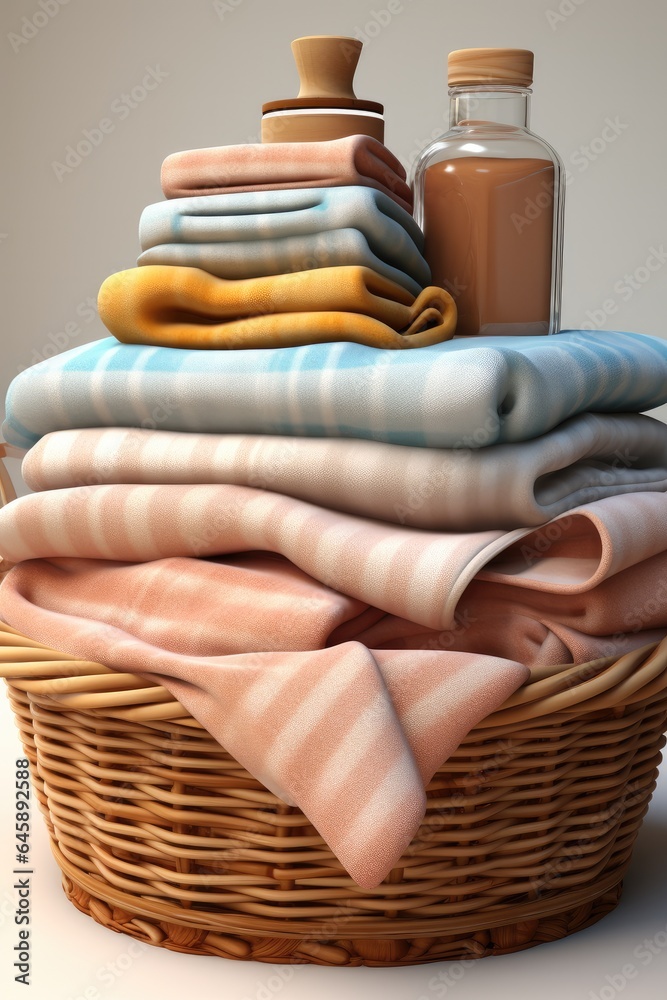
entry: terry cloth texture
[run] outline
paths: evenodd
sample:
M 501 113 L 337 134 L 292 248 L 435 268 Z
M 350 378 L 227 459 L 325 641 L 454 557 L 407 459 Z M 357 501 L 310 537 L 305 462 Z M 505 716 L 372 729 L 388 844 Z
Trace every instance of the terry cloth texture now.
M 7 398 L 4 437 L 13 446 L 27 449 L 52 430 L 116 426 L 182 431 L 287 435 L 300 437 L 357 438 L 421 447 L 475 449 L 498 443 L 526 441 L 547 432 L 568 418 L 587 411 L 614 413 L 640 412 L 667 402 L 667 341 L 633 333 L 568 331 L 548 337 L 461 338 L 413 351 L 380 350 L 352 343 L 319 344 L 302 347 L 227 351 L 174 349 L 120 344 L 112 337 L 77 347 L 22 372 L 12 381 Z
M 413 198 L 402 164 L 383 144 L 368 136 L 355 135 L 328 141 L 293 143 L 250 143 L 204 148 L 173 153 L 165 159 L 160 173 L 164 197 L 171 198 L 239 192 L 318 187 L 355 186 L 364 185 L 383 192 L 412 214 Z
M 399 285 L 364 267 L 344 266 L 240 280 L 219 279 L 198 268 L 155 265 L 118 272 L 103 283 L 98 297 L 99 315 L 109 330 L 122 342 L 180 348 L 209 349 L 237 349 L 281 347 L 328 342 L 352 341 L 379 348 L 396 349 L 420 347 L 448 340 L 454 334 L 457 312 L 453 298 L 443 289 L 428 286 L 416 298 Z
M 161 202 L 148 206 L 141 215 L 139 230 L 142 251 L 137 264 L 157 264 L 199 267 L 220 277 L 241 279 L 348 264 L 365 265 L 406 288 L 414 295 L 430 282 L 430 270 L 422 254 L 424 236 L 412 217 L 384 193 L 365 187 L 334 188 L 302 189 L 195 197 Z
M 120 428 L 59 431 L 45 436 L 25 455 L 21 475 L 30 489 L 40 491 L 99 484 L 223 484 L 258 487 L 340 511 L 421 528 L 460 531 L 516 528 L 541 524 L 578 505 L 622 493 L 667 490 L 667 424 L 639 414 L 584 414 L 574 417 L 539 438 L 518 444 L 503 444 L 475 450 L 421 448 L 358 440 L 305 438 L 265 435 L 216 435 Z

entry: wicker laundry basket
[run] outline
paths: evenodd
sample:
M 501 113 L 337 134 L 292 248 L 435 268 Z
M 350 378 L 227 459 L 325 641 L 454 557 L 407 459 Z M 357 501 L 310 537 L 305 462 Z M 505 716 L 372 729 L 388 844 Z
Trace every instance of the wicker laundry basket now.
M 627 655 L 578 666 L 538 668 L 530 681 L 473 731 L 428 786 L 428 814 L 408 851 L 380 888 L 364 891 L 353 882 L 301 812 L 277 799 L 227 754 L 165 689 L 143 679 L 53 651 L 3 626 L 0 631 L 0 676 L 4 676 L 67 895 L 77 907 L 110 928 L 175 951 L 271 962 L 334 965 L 404 965 L 512 952 L 564 936 L 597 921 L 617 904 L 634 842 L 654 788 L 667 719 L 667 640 Z

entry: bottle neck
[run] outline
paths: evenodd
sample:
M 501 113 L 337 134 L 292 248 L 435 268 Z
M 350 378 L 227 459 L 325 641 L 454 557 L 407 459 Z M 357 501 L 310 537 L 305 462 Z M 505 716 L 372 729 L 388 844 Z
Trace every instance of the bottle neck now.
M 450 104 L 450 128 L 468 122 L 492 123 L 525 128 L 529 128 L 530 96 L 532 91 L 527 88 L 500 86 L 479 85 L 449 88 Z

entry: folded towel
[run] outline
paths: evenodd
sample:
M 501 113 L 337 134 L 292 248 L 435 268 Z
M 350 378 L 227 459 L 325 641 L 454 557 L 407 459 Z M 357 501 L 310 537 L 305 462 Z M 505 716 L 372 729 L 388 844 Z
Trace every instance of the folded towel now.
M 225 484 L 258 487 L 345 512 L 423 528 L 467 531 L 500 528 L 506 529 L 541 524 L 578 505 L 625 492 L 667 491 L 667 424 L 636 414 L 602 415 L 588 413 L 574 417 L 539 438 L 519 444 L 504 444 L 476 450 L 418 448 L 370 441 L 242 435 L 210 435 L 122 428 L 63 431 L 46 435 L 25 455 L 21 475 L 30 489 L 40 491 L 99 484 Z
M 230 643 L 217 636 L 231 619 L 225 598 L 238 601 L 223 568 L 196 563 L 196 572 L 209 576 L 211 602 L 218 614 L 202 619 L 201 589 L 176 568 L 154 563 L 131 569 L 104 564 L 73 565 L 68 560 L 53 565 L 31 562 L 10 571 L 0 588 L 0 614 L 26 634 L 59 650 L 102 662 L 115 669 L 156 677 L 235 758 L 279 797 L 301 808 L 358 884 L 372 889 L 390 872 L 413 839 L 425 812 L 424 786 L 476 723 L 500 705 L 528 676 L 528 668 L 511 661 L 439 651 L 371 651 L 352 641 L 325 650 L 224 654 Z M 247 568 L 246 617 L 262 616 L 286 633 L 300 614 L 293 598 L 308 595 L 308 579 L 294 580 L 277 565 L 265 581 L 261 565 Z M 320 592 L 313 597 L 319 615 L 326 612 L 327 598 Z M 213 623 L 210 641 L 204 644 L 198 636 Z M 329 593 L 328 603 L 338 608 L 345 599 Z M 158 619 L 158 636 L 149 628 L 146 642 L 146 623 Z
M 111 276 L 102 285 L 98 299 L 100 318 L 121 342 L 185 348 L 228 348 L 239 349 L 288 346 L 327 342 L 352 341 L 383 349 L 412 348 L 441 342 L 452 337 L 456 323 L 456 308 L 453 298 L 443 289 L 429 286 L 415 299 L 406 289 L 366 268 L 351 266 L 324 268 L 269 277 L 232 280 L 215 277 L 197 268 L 158 265 L 126 270 Z
M 584 594 L 606 578 L 667 550 L 667 493 L 637 493 L 607 498 L 577 508 L 540 528 L 457 533 L 424 531 L 331 511 L 296 499 L 247 487 L 222 485 L 114 485 L 71 488 L 23 496 L 0 510 L 0 556 L 13 563 L 38 558 L 68 557 L 143 562 L 177 556 L 214 556 L 256 550 L 279 553 L 324 585 L 381 610 L 432 629 L 453 629 L 460 597 L 474 578 L 532 590 L 566 594 Z
M 406 622 L 402 623 L 403 638 L 398 634 L 398 623 L 388 616 L 355 633 L 355 639 L 375 648 L 432 648 L 474 652 L 515 659 L 532 667 L 541 664 L 579 663 L 605 656 L 618 656 L 652 642 L 661 641 L 667 634 L 667 550 L 616 573 L 580 595 L 561 590 L 557 573 L 552 581 L 546 571 L 542 578 L 540 590 L 521 587 L 515 574 L 505 577 L 494 569 L 495 560 L 486 565 L 464 592 L 457 607 L 455 628 L 434 634 L 422 632 Z M 514 543 L 519 552 L 523 543 Z M 546 541 L 537 534 L 536 541 Z
M 354 135 L 329 141 L 261 144 L 253 143 L 204 148 L 174 153 L 167 157 L 162 165 L 161 180 L 164 196 L 170 199 L 195 195 L 211 195 L 234 192 L 274 190 L 288 188 L 331 187 L 347 185 L 365 185 L 384 192 L 408 212 L 412 212 L 412 195 L 402 164 L 383 144 L 368 136 Z
M 49 431 L 82 427 L 131 426 L 178 431 L 264 433 L 317 437 L 361 438 L 422 447 L 475 449 L 496 443 L 522 441 L 539 436 L 571 416 L 584 412 L 638 412 L 667 402 L 667 343 L 659 338 L 630 333 L 568 331 L 549 337 L 462 338 L 414 351 L 384 351 L 349 343 L 276 349 L 221 351 L 179 350 L 120 344 L 112 338 L 82 345 L 24 371 L 15 378 L 8 392 L 4 439 L 20 448 L 28 448 Z
M 142 213 L 139 229 L 142 251 L 137 264 L 176 265 L 198 267 L 220 277 L 241 279 L 348 264 L 365 265 L 416 294 L 430 282 L 430 270 L 421 252 L 425 238 L 412 217 L 385 194 L 368 187 L 335 187 L 228 194 L 163 201 L 149 206 Z

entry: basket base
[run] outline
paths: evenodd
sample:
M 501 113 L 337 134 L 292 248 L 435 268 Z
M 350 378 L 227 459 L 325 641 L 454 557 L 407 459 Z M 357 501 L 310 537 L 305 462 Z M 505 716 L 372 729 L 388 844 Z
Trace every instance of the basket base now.
M 67 896 L 77 908 L 111 930 L 128 935 L 152 945 L 183 953 L 280 964 L 313 964 L 327 966 L 399 967 L 442 961 L 464 961 L 512 953 L 566 937 L 595 923 L 616 907 L 622 894 L 622 882 L 603 892 L 600 896 L 580 906 L 537 919 L 476 931 L 473 935 L 410 938 L 376 938 L 319 941 L 315 940 L 226 935 L 151 919 L 114 906 L 96 897 L 63 873 L 63 887 Z

